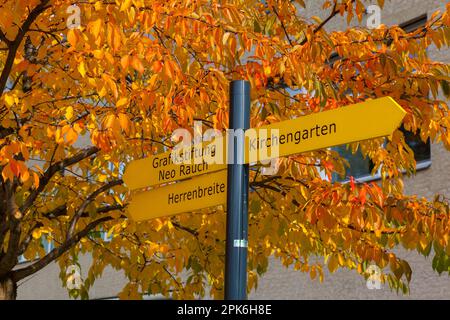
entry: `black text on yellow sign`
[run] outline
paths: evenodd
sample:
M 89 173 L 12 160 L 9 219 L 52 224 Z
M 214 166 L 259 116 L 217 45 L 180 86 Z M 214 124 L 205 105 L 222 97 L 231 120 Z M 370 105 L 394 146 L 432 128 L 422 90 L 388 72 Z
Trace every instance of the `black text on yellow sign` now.
M 205 155 L 215 151 L 215 146 L 219 145 L 223 148 L 224 142 L 220 142 L 214 141 L 214 144 L 198 144 L 192 148 L 190 162 L 174 163 L 170 151 L 146 158 L 133 161 L 127 166 L 123 178 L 128 187 L 132 190 L 171 182 L 189 178 L 206 173 L 210 173 L 226 169 L 227 166 L 224 159 L 219 163 L 214 163 L 208 159 Z
M 333 110 L 313 114 L 272 124 L 255 129 L 247 130 L 245 134 L 246 139 L 244 163 L 251 163 L 320 149 L 390 135 L 398 127 L 406 113 L 391 97 L 384 97 L 373 100 L 368 100 L 364 102 Z M 128 187 L 132 190 L 189 178 L 199 175 L 226 169 L 227 149 L 227 139 L 219 138 L 209 143 L 198 144 L 192 147 L 192 152 L 184 153 L 189 155 L 183 164 L 173 163 L 170 151 L 157 155 L 131 162 L 127 167 L 123 178 Z M 207 160 L 215 157 L 215 153 L 219 154 L 219 162 Z
M 226 204 L 227 184 L 227 170 L 221 171 L 197 177 L 191 179 L 152 190 L 137 193 L 133 195 L 128 209 L 131 216 L 135 221 L 140 221 L 183 213 L 221 205 Z

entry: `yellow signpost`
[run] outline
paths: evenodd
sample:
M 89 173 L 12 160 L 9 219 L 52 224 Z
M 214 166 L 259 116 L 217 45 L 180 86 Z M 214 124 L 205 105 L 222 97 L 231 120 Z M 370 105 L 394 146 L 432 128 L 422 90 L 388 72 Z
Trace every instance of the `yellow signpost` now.
M 313 114 L 277 123 L 246 131 L 245 163 L 251 163 L 364 140 L 386 136 L 390 135 L 398 127 L 406 113 L 391 97 L 383 97 L 337 109 Z M 123 177 L 124 181 L 131 190 L 187 179 L 189 180 L 148 191 L 134 194 L 129 209 L 132 217 L 138 221 L 195 210 L 225 203 L 227 186 L 226 163 L 218 164 L 205 161 L 203 156 L 211 151 L 211 147 L 214 143 L 204 143 L 193 147 L 188 158 L 192 160 L 189 164 L 182 164 L 173 163 L 170 151 L 147 158 L 131 162 L 127 167 Z M 194 190 L 214 190 L 218 184 L 222 191 L 209 194 Z M 226 160 L 226 138 L 219 145 L 223 150 L 223 160 Z M 183 200 L 178 201 L 180 193 Z M 214 173 L 210 175 L 203 175 L 207 173 Z
M 256 129 L 256 134 L 247 140 L 246 155 L 246 163 L 267 160 L 273 158 L 273 148 L 278 147 L 278 157 L 282 157 L 344 144 L 391 135 L 399 125 L 406 114 L 402 107 L 390 97 L 375 99 L 337 109 L 313 114 L 291 120 L 271 124 Z M 267 155 L 257 152 L 267 146 Z M 267 134 L 261 139 L 261 133 L 266 130 Z M 278 134 L 271 133 L 274 129 L 278 129 Z M 252 159 L 252 155 L 258 157 Z
M 128 187 L 132 190 L 190 178 L 202 174 L 223 170 L 227 168 L 224 160 L 222 165 L 205 161 L 203 156 L 209 151 L 208 146 L 214 145 L 214 143 L 203 143 L 192 147 L 191 152 L 190 163 L 173 163 L 171 156 L 171 151 L 166 152 L 146 158 L 141 159 L 130 162 L 126 168 L 123 178 Z
M 263 161 L 272 158 L 274 154 L 278 157 L 286 156 L 333 146 L 390 135 L 398 126 L 406 113 L 391 97 L 384 97 L 337 109 L 313 114 L 307 116 L 263 126 L 252 131 L 248 129 L 245 163 Z M 202 158 L 213 143 L 192 146 L 191 164 L 179 164 L 173 163 L 170 151 L 143 159 L 132 161 L 127 167 L 123 178 L 128 187 L 132 190 L 190 178 L 199 175 L 226 169 L 226 164 L 209 163 Z M 226 138 L 224 142 L 219 145 L 223 147 L 223 154 L 226 155 Z M 267 153 L 260 153 L 261 147 L 267 147 Z M 274 152 L 274 147 L 278 147 L 278 154 Z M 227 159 L 224 155 L 223 160 Z
M 192 211 L 219 205 L 226 203 L 227 185 L 227 171 L 223 170 L 211 174 L 193 178 L 189 180 L 159 188 L 134 194 L 128 209 L 131 215 L 135 221 L 140 221 Z

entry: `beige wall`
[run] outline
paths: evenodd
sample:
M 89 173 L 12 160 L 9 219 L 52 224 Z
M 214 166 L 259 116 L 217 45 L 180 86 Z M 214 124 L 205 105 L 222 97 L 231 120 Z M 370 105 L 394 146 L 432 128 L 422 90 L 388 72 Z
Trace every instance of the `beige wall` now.
M 46 300 L 63 299 L 70 299 L 66 288 L 62 288 L 62 282 L 59 277 L 60 269 L 57 263 L 52 263 L 30 277 L 18 283 L 18 299 Z M 122 272 L 112 269 L 114 268 L 106 267 L 102 277 L 97 279 L 89 294 L 90 299 L 95 299 L 115 297 L 127 283 L 126 278 Z M 88 270 L 91 260 L 89 256 L 81 256 L 78 261 L 82 267 L 81 272 L 82 279 Z
M 259 281 L 258 289 L 250 294 L 250 299 L 419 299 L 450 299 L 450 277 L 446 275 L 439 276 L 431 269 L 431 258 L 426 259 L 412 252 L 407 252 L 400 250 L 399 254 L 410 262 L 413 272 L 413 277 L 410 296 L 398 295 L 385 286 L 380 290 L 371 290 L 367 289 L 364 279 L 354 272 L 346 270 L 339 270 L 334 274 L 330 276 L 326 274 L 324 282 L 311 281 L 308 274 L 303 274 L 284 267 L 276 260 L 272 260 L 268 271 Z M 405 179 L 405 191 L 409 194 L 416 194 L 430 198 L 437 193 L 450 197 L 450 153 L 440 145 L 432 145 L 432 166 L 425 170 L 418 172 L 416 177 Z M 59 267 L 55 264 L 51 264 L 43 270 L 20 284 L 18 292 L 18 299 L 68 299 L 67 291 L 61 287 L 61 281 L 59 277 Z M 437 0 L 393 0 L 386 2 L 386 6 L 382 13 L 382 23 L 389 25 L 402 23 L 415 18 L 425 13 L 431 14 L 439 7 L 444 7 L 447 1 Z M 111 269 L 107 268 L 102 278 L 98 279 L 90 294 L 90 298 L 101 298 L 115 296 L 125 284 L 126 280 L 122 273 Z M 434 59 L 441 61 L 450 62 L 450 51 L 438 51 L 432 48 L 429 55 Z M 310 5 L 307 10 L 309 16 L 319 15 L 322 1 L 310 1 Z M 330 24 L 333 29 L 345 26 L 344 21 L 338 17 Z M 80 258 L 82 265 L 88 266 L 89 257 Z

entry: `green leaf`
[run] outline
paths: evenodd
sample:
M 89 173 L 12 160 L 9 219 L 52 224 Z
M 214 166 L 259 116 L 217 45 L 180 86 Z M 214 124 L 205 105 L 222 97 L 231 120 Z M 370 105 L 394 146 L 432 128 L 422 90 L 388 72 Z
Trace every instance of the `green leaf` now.
M 450 87 L 449 82 L 445 80 L 441 80 L 440 84 L 443 92 L 446 97 L 449 97 L 450 95 Z
M 270 32 L 277 18 L 274 14 L 271 18 L 270 17 L 266 23 L 265 28 L 264 30 L 266 34 L 270 34 Z
M 255 21 L 254 19 L 254 31 L 258 33 L 261 32 L 261 27 L 256 19 Z
M 261 208 L 261 205 L 259 200 L 253 200 L 249 202 L 251 203 L 250 204 L 249 208 L 251 213 L 256 213 L 260 212 Z

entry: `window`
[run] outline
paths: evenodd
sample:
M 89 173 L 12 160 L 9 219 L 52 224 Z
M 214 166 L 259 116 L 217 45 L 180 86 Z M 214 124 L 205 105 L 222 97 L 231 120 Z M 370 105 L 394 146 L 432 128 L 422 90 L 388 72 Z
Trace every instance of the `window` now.
M 345 177 L 342 177 L 335 173 L 332 177 L 332 181 L 343 182 L 348 181 L 350 177 L 354 177 L 359 182 L 365 182 L 378 179 L 381 177 L 379 172 L 372 176 L 372 172 L 375 166 L 369 158 L 364 158 L 362 154 L 358 149 L 353 155 L 352 151 L 345 146 L 339 146 L 332 149 L 336 151 L 348 161 L 350 167 L 347 167 Z M 416 163 L 416 169 L 420 170 L 428 168 L 431 166 L 431 145 L 430 140 L 423 142 L 419 134 L 415 134 L 401 127 L 400 129 L 404 135 L 406 144 L 413 150 Z
M 348 181 L 350 177 L 353 177 L 359 181 L 363 180 L 370 180 L 375 178 L 371 174 L 374 167 L 372 161 L 368 158 L 364 158 L 359 148 L 354 155 L 351 150 L 344 146 L 335 147 L 331 149 L 336 151 L 343 157 L 348 161 L 349 167 L 346 167 L 346 172 L 344 177 L 341 177 L 339 174 L 335 173 L 332 176 L 332 181 L 343 182 Z M 378 174 L 374 176 L 377 178 Z
M 54 245 L 53 241 L 49 241 L 46 236 L 42 235 L 41 238 L 41 246 L 44 250 L 46 255 L 47 254 L 49 253 L 54 249 Z M 24 263 L 32 261 L 34 259 L 27 260 L 24 255 L 20 255 L 18 258 L 18 263 Z M 35 259 L 38 259 L 39 257 L 37 253 Z
M 402 127 L 400 130 L 402 131 L 405 137 L 405 141 L 410 148 L 414 151 L 414 156 L 417 163 L 417 169 L 423 169 L 429 167 L 431 164 L 431 143 L 429 138 L 426 142 L 422 141 L 419 133 L 415 134 L 411 132 L 406 130 Z
M 373 176 L 371 175 L 374 165 L 369 158 L 364 158 L 359 150 L 354 154 L 345 146 L 339 146 L 332 149 L 335 150 L 349 162 L 350 167 L 346 168 L 346 172 L 345 177 L 340 177 L 337 173 L 332 176 L 333 181 L 343 182 L 348 181 L 350 176 L 354 177 L 358 182 L 364 182 L 380 178 L 379 172 Z M 403 132 L 407 145 L 413 150 L 415 159 L 417 163 L 416 169 L 419 170 L 428 168 L 431 164 L 431 145 L 430 140 L 424 142 L 420 137 L 420 133 L 415 134 L 402 128 L 399 129 Z M 427 22 L 427 15 L 425 14 L 399 26 L 408 32 L 411 32 L 422 27 Z M 337 54 L 333 54 L 329 60 L 331 64 L 339 58 Z

